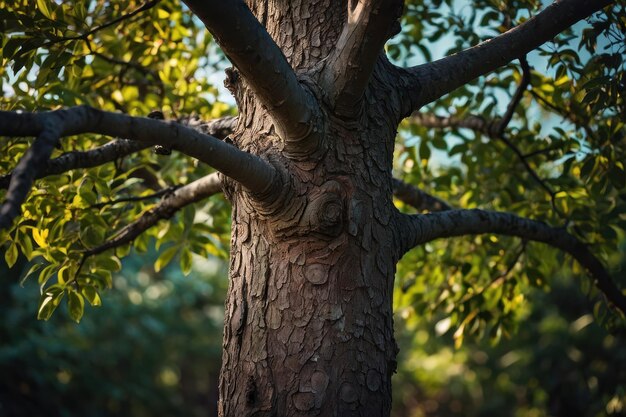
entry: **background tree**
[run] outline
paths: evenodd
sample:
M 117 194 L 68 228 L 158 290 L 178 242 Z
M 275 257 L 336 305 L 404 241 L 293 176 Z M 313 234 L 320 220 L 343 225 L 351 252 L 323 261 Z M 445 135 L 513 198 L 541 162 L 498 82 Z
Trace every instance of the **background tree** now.
M 396 351 L 391 320 L 395 262 L 415 246 L 400 268 L 402 289 L 415 295 L 414 312 L 444 308 L 459 344 L 466 332 L 489 330 L 496 337 L 510 327 L 523 301 L 524 286 L 545 284 L 559 258 L 544 261 L 546 249 L 527 242 L 540 241 L 572 256 L 583 267 L 613 312 L 595 312 L 613 326 L 624 322 L 625 297 L 595 253 L 608 259 L 624 226 L 623 3 L 562 0 L 542 9 L 533 2 L 476 2 L 474 10 L 455 13 L 453 3 L 407 3 L 404 16 L 401 2 L 211 2 L 186 1 L 193 14 L 206 25 L 236 69 L 227 72 L 227 85 L 237 100 L 238 116 L 202 123 L 186 113 L 220 116 L 225 107 L 208 104 L 200 66 L 211 65 L 209 36 L 199 33 L 191 15 L 175 3 L 151 1 L 124 12 L 115 3 L 83 2 L 59 5 L 40 0 L 34 17 L 27 1 L 3 7 L 3 59 L 12 64 L 12 73 L 2 72 L 12 87 L 0 118 L 0 133 L 13 139 L 3 141 L 5 201 L 0 209 L 0 225 L 4 230 L 7 264 L 14 265 L 20 252 L 35 263 L 26 275 L 37 274 L 42 290 L 38 317 L 47 319 L 65 296 L 73 319 L 81 318 L 85 300 L 95 305 L 131 244 L 144 250 L 150 231 L 160 244 L 170 242 L 155 264 L 158 269 L 179 254 L 183 270 L 189 271 L 192 251 L 205 255 L 220 248 L 219 223 L 196 212 L 190 205 L 219 192 L 221 184 L 233 208 L 230 284 L 226 306 L 220 411 L 223 415 L 260 414 L 389 414 Z M 547 54 L 548 72 L 531 71 L 525 55 L 603 7 L 607 8 L 592 20 L 577 51 L 568 47 L 573 38 L 559 38 Z M 457 53 L 433 61 L 430 41 L 447 34 L 458 36 Z M 549 130 L 532 124 L 533 100 L 566 122 Z M 388 62 L 382 47 L 400 29 L 399 41 L 385 47 L 399 62 L 413 57 L 416 47 L 428 63 L 403 67 Z M 487 233 L 506 236 L 477 237 L 465 246 L 430 243 L 439 238 Z M 396 171 L 421 188 L 437 190 L 437 198 L 392 177 L 394 144 L 399 144 Z M 431 147 L 461 157 L 454 163 L 429 164 Z M 54 104 L 97 104 L 41 113 L 15 112 L 16 108 L 37 109 Z M 421 213 L 405 215 L 393 206 L 392 190 L 403 201 Z M 161 155 L 176 150 L 188 156 L 156 157 L 140 151 L 153 144 Z M 182 209 L 179 222 L 157 223 Z M 398 125 L 411 136 L 405 141 L 396 142 Z M 109 143 L 87 133 L 123 138 Z M 456 143 L 439 129 L 452 129 Z M 163 199 L 146 210 L 146 200 Z M 407 145 L 419 140 L 418 154 Z M 498 35 L 484 30 L 493 23 Z M 45 178 L 29 193 L 36 178 Z M 495 71 L 498 77 L 477 78 Z M 508 66 L 517 58 L 520 68 Z

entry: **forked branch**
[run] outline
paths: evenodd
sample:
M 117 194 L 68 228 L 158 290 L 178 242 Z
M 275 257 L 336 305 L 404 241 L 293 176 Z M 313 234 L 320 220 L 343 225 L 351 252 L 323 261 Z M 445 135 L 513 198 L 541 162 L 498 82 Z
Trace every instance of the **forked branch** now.
M 297 79 L 296 75 L 281 50 L 242 0 L 184 0 L 194 14 L 196 14 L 214 36 L 228 57 L 243 76 L 250 87 L 265 106 L 272 117 L 285 144 L 285 151 L 289 154 L 296 155 L 309 154 L 317 150 L 323 137 L 319 121 L 321 113 L 316 101 Z
M 48 161 L 43 168 L 37 172 L 35 179 L 43 178 L 47 176 L 60 174 L 75 169 L 82 169 L 96 167 L 120 159 L 149 147 L 147 143 L 124 139 L 117 139 L 101 146 L 85 151 L 70 151 Z M 231 133 L 237 121 L 237 117 L 228 116 L 208 121 L 203 121 L 194 117 L 187 117 L 176 119 L 180 123 L 202 133 L 222 139 Z M 8 189 L 13 173 L 0 176 L 0 189 Z
M 595 257 L 583 243 L 563 229 L 552 227 L 542 222 L 520 217 L 510 213 L 498 212 L 475 209 L 471 210 L 452 210 L 422 215 L 403 215 L 403 253 L 416 246 L 441 238 L 480 234 L 496 234 L 519 237 L 523 239 L 546 243 L 571 255 L 585 268 L 593 279 L 595 284 L 611 303 L 615 305 L 622 313 L 626 315 L 626 297 L 616 285 L 599 259 Z
M 37 136 L 35 143 L 27 152 L 14 171 L 6 198 L 6 202 L 0 207 L 0 228 L 8 227 L 19 212 L 19 208 L 26 197 L 39 169 L 46 166 L 54 146 L 61 137 L 85 133 L 94 133 L 137 140 L 150 145 L 162 145 L 177 150 L 208 164 L 241 184 L 250 191 L 261 196 L 275 184 L 277 176 L 274 168 L 268 163 L 256 156 L 239 150 L 235 147 L 212 136 L 204 134 L 174 122 L 166 122 L 149 118 L 137 117 L 97 110 L 86 106 L 41 113 L 30 113 L 0 112 L 0 135 L 9 136 Z
M 146 143 L 139 142 L 123 139 L 118 139 L 87 151 L 73 151 L 65 153 L 58 157 L 47 161 L 43 161 L 43 168 L 36 170 L 34 179 L 39 179 L 47 176 L 60 174 L 73 169 L 89 168 L 99 166 L 111 162 L 142 150 L 149 147 Z M 0 176 L 0 189 L 7 189 L 16 172 L 16 170 L 5 175 Z
M 328 59 L 321 77 L 322 86 L 337 114 L 347 116 L 353 116 L 358 110 L 357 104 L 361 99 L 369 80 L 377 60 L 383 50 L 384 43 L 390 38 L 401 14 L 403 2 L 394 0 L 349 0 L 348 5 L 347 21 L 339 38 L 335 49 Z
M 414 111 L 480 76 L 491 72 L 537 48 L 577 22 L 600 10 L 614 1 L 608 0 L 557 0 L 547 7 L 543 11 L 516 27 L 498 36 L 471 48 L 433 62 L 410 68 L 401 83 L 406 92 L 404 99 L 408 113 Z

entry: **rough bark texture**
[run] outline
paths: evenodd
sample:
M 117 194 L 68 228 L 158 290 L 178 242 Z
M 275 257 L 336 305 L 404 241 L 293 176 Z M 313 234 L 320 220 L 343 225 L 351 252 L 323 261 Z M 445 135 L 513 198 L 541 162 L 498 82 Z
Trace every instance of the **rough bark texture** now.
M 398 217 L 392 203 L 391 171 L 395 126 L 388 122 L 399 109 L 380 68 L 388 64 L 380 60 L 359 117 L 351 120 L 336 119 L 328 115 L 323 124 L 327 152 L 289 158 L 279 151 L 280 140 L 261 107 L 239 79 L 231 76 L 230 86 L 238 100 L 240 112 L 239 125 L 233 139 L 238 147 L 264 156 L 281 174 L 280 196 L 271 204 L 262 202 L 231 182 L 226 191 L 233 203 L 233 226 L 229 292 L 227 300 L 219 411 L 222 416 L 266 415 L 387 416 L 391 406 L 391 376 L 395 369 L 396 347 L 393 336 L 392 301 L 393 278 L 399 253 L 397 230 Z M 310 68 L 326 55 L 337 36 L 345 5 L 335 6 L 334 2 L 269 1 L 249 4 L 296 68 Z M 314 81 L 317 73 L 309 70 L 308 75 Z

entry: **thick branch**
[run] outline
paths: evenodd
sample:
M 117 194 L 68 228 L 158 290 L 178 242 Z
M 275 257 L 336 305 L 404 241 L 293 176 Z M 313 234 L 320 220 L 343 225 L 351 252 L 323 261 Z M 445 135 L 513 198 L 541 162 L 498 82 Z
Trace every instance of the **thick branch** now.
M 281 50 L 251 12 L 242 0 L 183 0 L 201 20 L 216 39 L 228 57 L 242 74 L 251 88 L 268 110 L 274 121 L 281 137 L 285 142 L 285 149 L 288 154 L 297 155 L 307 155 L 317 150 L 321 143 L 322 133 L 319 129 L 320 109 L 310 93 L 303 88 Z
M 394 178 L 393 181 L 393 188 L 394 196 L 403 202 L 418 210 L 423 211 L 437 212 L 438 211 L 451 210 L 452 208 L 448 203 L 438 198 L 433 196 L 414 186 L 406 183 L 401 180 Z
M 609 301 L 626 314 L 626 298 L 615 284 L 603 265 L 589 250 L 584 244 L 561 228 L 554 228 L 542 222 L 519 217 L 510 213 L 497 212 L 474 209 L 475 210 L 452 210 L 422 215 L 405 215 L 403 228 L 404 238 L 404 252 L 414 247 L 436 239 L 467 235 L 491 233 L 519 237 L 523 239 L 542 242 L 569 253 L 585 268 L 594 280 L 595 284 L 604 294 Z
M 0 112 L 0 135 L 13 136 L 36 136 L 46 138 L 46 144 L 54 138 L 84 133 L 96 133 L 133 139 L 151 145 L 163 145 L 180 151 L 210 165 L 241 184 L 246 188 L 258 195 L 264 195 L 275 183 L 277 178 L 274 167 L 258 157 L 242 151 L 212 136 L 203 134 L 174 122 L 166 122 L 149 118 L 133 117 L 121 114 L 101 111 L 85 106 L 42 113 L 26 113 Z M 21 173 L 11 180 L 6 204 L 2 206 L 3 212 L 14 214 L 16 205 L 21 205 L 40 167 L 45 166 L 52 150 L 48 146 L 42 151 L 39 145 L 30 149 L 17 167 L 24 171 L 28 171 L 27 175 Z M 3 228 L 7 226 L 14 217 L 2 215 Z M 26 192 L 15 193 L 16 187 Z
M 401 87 L 408 89 L 406 98 L 409 103 L 410 111 L 418 109 L 425 104 L 429 103 L 480 76 L 491 72 L 515 59 L 523 56 L 548 41 L 580 20 L 585 18 L 611 4 L 612 0 L 557 0 L 537 15 L 518 26 L 492 39 L 460 52 L 433 62 L 413 67 L 408 70 L 410 81 Z
M 186 206 L 204 199 L 221 191 L 221 182 L 217 173 L 213 173 L 184 186 L 168 194 L 162 201 L 145 213 L 138 219 L 132 223 L 126 226 L 109 239 L 102 245 L 88 250 L 83 254 L 86 256 L 96 255 L 110 249 L 125 245 L 131 242 L 144 232 L 156 224 L 163 219 L 168 219 L 174 215 L 177 211 Z
M 350 0 L 348 6 L 348 19 L 337 42 L 337 46 L 326 62 L 321 78 L 321 84 L 337 114 L 350 116 L 358 112 L 358 107 L 354 105 L 359 102 L 368 83 L 376 62 L 383 49 L 384 44 L 392 34 L 393 29 L 402 11 L 402 2 L 386 0 Z
M 106 163 L 114 161 L 149 147 L 150 146 L 142 142 L 123 139 L 117 139 L 106 144 L 87 151 L 74 151 L 63 154 L 58 157 L 48 161 L 44 169 L 40 170 L 36 175 L 36 179 L 42 178 L 47 176 L 60 174 L 69 170 L 90 168 L 102 165 Z M 178 122 L 202 133 L 222 139 L 231 134 L 237 121 L 237 117 L 228 116 L 208 121 L 203 121 L 195 117 L 178 118 Z M 12 173 L 0 176 L 0 189 L 7 189 L 11 180 Z

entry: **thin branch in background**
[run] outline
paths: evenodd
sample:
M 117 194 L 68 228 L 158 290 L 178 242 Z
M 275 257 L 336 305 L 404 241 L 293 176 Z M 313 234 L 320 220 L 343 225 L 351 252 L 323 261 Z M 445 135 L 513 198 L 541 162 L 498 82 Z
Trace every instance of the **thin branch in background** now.
M 95 51 L 92 47 L 91 42 L 87 41 L 86 40 L 90 53 L 96 57 L 112 64 L 119 65 L 126 67 L 132 68 L 145 75 L 149 75 L 154 81 L 158 82 L 161 90 L 163 90 L 163 84 L 160 78 L 156 72 L 149 69 L 135 62 L 123 60 L 108 56 L 99 52 Z
M 522 78 L 520 83 L 514 94 L 513 98 L 509 104 L 505 113 L 501 120 L 498 123 L 494 134 L 499 137 L 503 136 L 508 125 L 512 119 L 514 113 L 531 81 L 531 69 L 525 56 L 519 58 L 522 73 Z
M 35 179 L 43 178 L 47 176 L 60 174 L 69 170 L 95 167 L 124 157 L 150 147 L 144 143 L 130 140 L 119 139 L 87 151 L 73 151 L 65 153 L 44 163 L 44 168 L 36 174 Z M 16 171 L 0 176 L 0 189 L 5 189 L 9 186 L 11 179 Z
M 84 252 L 84 256 L 92 256 L 114 248 L 119 247 L 131 242 L 148 229 L 157 224 L 160 220 L 171 218 L 177 211 L 186 206 L 204 199 L 221 191 L 221 181 L 217 173 L 213 173 L 179 188 L 165 196 L 163 200 L 142 215 L 136 220 L 123 228 L 112 236 L 102 245 L 89 249 Z
M 582 129 L 587 136 L 595 140 L 598 139 L 595 132 L 590 128 L 588 120 L 580 120 L 579 116 L 570 109 L 566 108 L 562 108 L 552 103 L 532 89 L 531 88 L 530 93 L 535 99 L 551 109 L 564 119 L 569 121 L 575 125 L 577 129 Z
M 529 159 L 535 156 L 540 155 L 545 153 L 549 153 L 553 151 L 557 150 L 561 148 L 561 144 L 559 143 L 555 143 L 551 145 L 544 148 L 533 151 L 523 154 L 524 159 Z
M 162 197 L 172 193 L 176 190 L 182 186 L 171 186 L 147 195 L 141 196 L 126 197 L 103 202 L 98 203 L 90 205 L 89 208 L 100 209 L 109 206 L 123 203 L 127 203 L 138 202 Z
M 492 138 L 496 138 L 503 142 L 508 148 L 512 150 L 529 174 L 548 194 L 550 198 L 553 210 L 567 223 L 569 221 L 567 216 L 560 210 L 556 204 L 556 193 L 536 172 L 530 165 L 519 148 L 508 138 L 505 131 L 513 116 L 514 112 L 531 82 L 531 70 L 525 56 L 519 59 L 522 70 L 522 79 L 511 100 L 503 117 L 495 126 L 494 132 L 490 132 Z
M 489 121 L 477 115 L 470 115 L 463 117 L 452 116 L 446 117 L 437 116 L 427 113 L 416 112 L 411 116 L 411 120 L 425 127 L 442 128 L 467 128 L 486 135 L 492 139 L 499 140 L 513 152 L 531 177 L 549 195 L 553 209 L 561 217 L 567 222 L 568 218 L 558 207 L 555 200 L 556 193 L 536 172 L 530 165 L 521 151 L 508 137 L 506 133 L 506 129 L 511 121 L 515 111 L 528 87 L 531 81 L 531 69 L 525 57 L 519 58 L 522 70 L 522 79 L 511 100 L 503 117 L 499 120 L 493 121 Z
M 62 42 L 74 40 L 88 40 L 88 37 L 104 29 L 115 25 L 125 20 L 131 19 L 138 14 L 142 12 L 150 9 L 157 5 L 161 0 L 150 0 L 130 13 L 123 15 L 111 21 L 98 26 L 88 31 L 78 35 L 73 36 L 61 37 L 51 40 L 43 44 L 42 46 L 47 47 Z

